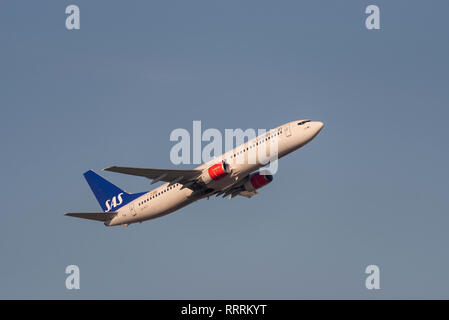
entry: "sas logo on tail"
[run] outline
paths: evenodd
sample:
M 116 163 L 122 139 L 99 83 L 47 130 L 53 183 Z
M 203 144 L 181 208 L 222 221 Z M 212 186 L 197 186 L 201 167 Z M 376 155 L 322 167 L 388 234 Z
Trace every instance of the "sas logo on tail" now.
M 123 193 L 119 193 L 118 195 L 113 197 L 112 200 L 110 200 L 108 199 L 105 203 L 107 210 L 106 208 L 105 212 L 109 212 L 112 208 L 116 208 L 116 207 L 121 205 L 123 202 L 123 201 L 122 197 Z

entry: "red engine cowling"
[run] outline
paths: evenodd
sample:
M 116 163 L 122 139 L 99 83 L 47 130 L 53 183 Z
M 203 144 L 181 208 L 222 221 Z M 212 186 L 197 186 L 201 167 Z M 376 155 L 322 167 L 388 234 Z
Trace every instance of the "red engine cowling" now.
M 221 179 L 230 173 L 229 168 L 229 167 L 227 163 L 223 162 L 222 163 L 218 163 L 212 166 L 205 170 L 204 171 L 201 177 L 201 180 L 206 184 L 210 183 L 212 181 L 216 181 Z
M 261 188 L 266 185 L 273 181 L 273 176 L 270 174 L 262 174 L 259 172 L 257 172 L 251 175 L 250 175 L 249 179 L 247 183 L 245 183 L 245 187 L 248 191 L 252 191 Z

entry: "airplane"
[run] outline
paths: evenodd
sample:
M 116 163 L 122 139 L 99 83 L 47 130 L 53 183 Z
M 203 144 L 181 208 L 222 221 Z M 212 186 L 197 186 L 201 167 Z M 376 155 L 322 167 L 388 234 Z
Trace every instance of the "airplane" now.
M 143 177 L 153 180 L 151 184 L 161 181 L 166 183 L 148 192 L 129 193 L 111 183 L 91 170 L 84 173 L 85 178 L 101 207 L 104 212 L 68 213 L 64 215 L 80 218 L 94 220 L 103 222 L 105 226 L 127 226 L 133 223 L 138 223 L 163 216 L 173 212 L 196 201 L 213 195 L 232 198 L 239 195 L 249 198 L 257 194 L 259 189 L 270 183 L 273 179 L 272 173 L 260 169 L 266 165 L 257 160 L 249 161 L 251 155 L 258 154 L 259 148 L 266 148 L 264 152 L 269 149 L 269 144 L 275 141 L 277 145 L 277 158 L 281 158 L 307 144 L 322 130 L 324 124 L 318 121 L 304 120 L 296 120 L 274 128 L 201 165 L 192 170 L 162 169 L 142 168 L 111 166 L 102 170 Z

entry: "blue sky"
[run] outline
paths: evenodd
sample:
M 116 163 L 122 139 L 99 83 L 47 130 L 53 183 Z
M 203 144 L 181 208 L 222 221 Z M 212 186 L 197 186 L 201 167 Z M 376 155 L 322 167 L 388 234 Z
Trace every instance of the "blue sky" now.
M 449 184 L 447 138 L 449 67 L 449 50 L 446 1 L 164 1 L 7 1 L 0 3 L 0 100 L 2 222 L 0 226 L 0 298 L 146 298 L 150 299 L 219 298 L 251 299 L 352 298 L 449 298 L 448 215 L 447 193 Z M 323 121 L 326 127 L 311 144 L 281 160 L 273 182 L 253 198 L 203 200 L 166 217 L 125 228 L 106 228 L 100 223 L 63 217 L 65 211 L 96 211 L 100 208 L 81 174 L 90 168 L 98 172 L 111 164 L 173 169 L 169 156 L 173 144 L 168 137 L 175 128 L 191 129 L 193 120 L 201 120 L 204 128 L 272 128 L 288 121 L 305 118 Z M 104 172 L 105 177 L 131 193 L 151 189 L 148 180 Z M 76 3 L 81 9 L 81 30 L 65 30 L 65 6 Z M 366 5 L 377 4 L 381 11 L 381 30 L 369 31 L 364 27 Z M 381 290 L 374 291 L 365 289 L 365 266 L 378 264 L 381 274 Z M 65 289 L 65 266 L 76 263 L 81 270 L 81 290 Z

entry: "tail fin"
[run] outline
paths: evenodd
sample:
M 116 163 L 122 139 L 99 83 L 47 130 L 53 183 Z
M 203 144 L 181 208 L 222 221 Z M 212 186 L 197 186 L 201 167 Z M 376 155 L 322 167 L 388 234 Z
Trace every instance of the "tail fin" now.
M 140 196 L 144 194 L 144 193 L 129 194 L 120 188 L 105 179 L 91 170 L 84 173 L 85 178 L 96 198 L 104 212 L 115 211 L 121 207 L 127 204 Z

